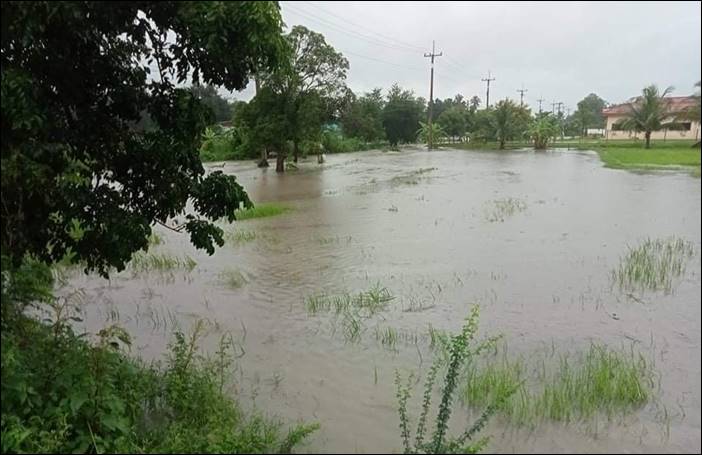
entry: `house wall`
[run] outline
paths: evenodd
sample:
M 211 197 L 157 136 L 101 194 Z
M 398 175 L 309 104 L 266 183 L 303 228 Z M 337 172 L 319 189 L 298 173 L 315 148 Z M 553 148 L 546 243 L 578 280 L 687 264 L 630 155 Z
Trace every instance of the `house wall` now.
M 658 140 L 699 140 L 700 134 L 700 123 L 697 121 L 692 121 L 690 131 L 685 131 L 671 130 L 667 131 L 663 130 L 655 131 L 651 133 L 651 139 Z M 612 140 L 645 139 L 644 133 L 639 133 L 631 131 L 614 130 L 613 125 L 624 119 L 624 115 L 607 115 L 606 132 L 605 137 Z

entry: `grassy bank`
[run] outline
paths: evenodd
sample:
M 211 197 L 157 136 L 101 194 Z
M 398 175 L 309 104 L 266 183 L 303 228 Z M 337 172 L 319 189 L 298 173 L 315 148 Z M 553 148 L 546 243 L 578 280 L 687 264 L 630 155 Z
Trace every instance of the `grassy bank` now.
M 624 141 L 584 140 L 568 140 L 551 143 L 550 148 L 558 149 L 563 148 L 581 150 L 592 150 L 597 152 L 607 168 L 642 170 L 651 169 L 683 169 L 688 170 L 695 176 L 700 176 L 701 155 L 700 148 L 693 147 L 694 141 L 683 140 L 673 141 L 653 141 L 650 149 L 645 149 L 643 141 L 630 140 Z M 465 150 L 499 150 L 499 142 L 483 142 L 473 141 L 473 142 L 450 144 L 442 144 L 442 147 L 454 148 Z M 528 149 L 533 148 L 533 144 L 527 141 L 513 141 L 505 144 L 505 150 Z

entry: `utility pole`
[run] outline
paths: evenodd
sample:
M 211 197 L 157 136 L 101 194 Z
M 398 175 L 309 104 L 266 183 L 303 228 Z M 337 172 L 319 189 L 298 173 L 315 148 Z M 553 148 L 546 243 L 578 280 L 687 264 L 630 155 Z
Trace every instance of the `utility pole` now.
M 559 103 L 555 103 L 558 107 L 558 117 L 560 124 L 561 140 L 563 140 L 564 134 L 564 123 L 562 118 L 561 117 L 561 106 L 565 103 L 561 102 L 557 102 Z
M 557 103 L 555 102 L 550 103 L 552 104 L 552 109 L 551 113 L 555 115 L 556 111 L 556 108 L 555 110 Z
M 488 73 L 488 77 L 486 78 L 481 79 L 481 81 L 487 82 L 486 101 L 486 109 L 489 108 L 489 100 L 490 86 L 490 82 L 495 80 L 495 78 L 490 78 L 491 74 L 489 70 Z
M 537 100 L 539 104 L 539 114 L 543 113 L 542 112 L 542 102 L 546 100 L 542 98 L 541 98 Z
M 433 145 L 433 132 L 432 123 L 433 101 L 433 89 L 434 67 L 434 58 L 442 56 L 442 52 L 435 54 L 435 43 L 436 42 L 432 41 L 432 53 L 424 53 L 424 57 L 431 58 L 431 65 L 430 88 L 430 96 L 428 110 L 428 124 L 429 132 L 428 149 L 432 151 Z
M 528 89 L 524 89 L 523 85 L 522 83 L 522 88 L 517 90 L 520 94 L 520 107 L 523 107 L 523 101 L 524 93 L 528 92 Z

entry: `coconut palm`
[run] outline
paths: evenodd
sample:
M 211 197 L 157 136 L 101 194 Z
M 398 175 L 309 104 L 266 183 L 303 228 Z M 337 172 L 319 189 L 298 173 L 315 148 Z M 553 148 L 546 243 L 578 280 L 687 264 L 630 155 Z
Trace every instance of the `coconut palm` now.
M 630 111 L 625 119 L 618 124 L 622 129 L 640 132 L 644 132 L 645 136 L 645 148 L 649 150 L 651 132 L 667 128 L 675 127 L 679 124 L 673 121 L 666 121 L 670 116 L 665 98 L 668 95 L 673 91 L 673 87 L 668 87 L 661 93 L 656 85 L 651 85 L 644 88 L 640 97 L 629 105 Z

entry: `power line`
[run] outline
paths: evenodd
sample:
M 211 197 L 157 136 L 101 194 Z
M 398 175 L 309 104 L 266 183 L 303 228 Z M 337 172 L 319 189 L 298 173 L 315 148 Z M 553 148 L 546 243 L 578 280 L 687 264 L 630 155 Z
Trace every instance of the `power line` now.
M 370 37 L 351 30 L 300 8 L 299 6 L 293 7 L 286 5 L 290 10 L 312 21 L 330 28 L 336 31 L 355 38 L 361 39 L 371 44 L 405 52 L 415 53 L 418 51 L 405 48 L 389 43 L 383 41 L 376 38 Z
M 389 40 L 394 41 L 399 45 L 421 51 L 423 48 L 419 46 L 404 42 L 395 38 L 387 36 L 352 21 L 351 21 L 346 18 L 333 13 L 317 5 L 313 4 L 309 2 L 302 2 L 305 4 L 328 15 L 339 19 L 346 23 L 350 24 L 370 32 L 374 34 Z
M 423 68 L 404 65 L 386 61 L 384 60 L 378 59 L 360 54 L 346 50 L 340 49 L 342 53 L 347 54 L 354 55 L 354 56 L 382 63 L 393 66 L 420 71 L 424 72 Z

